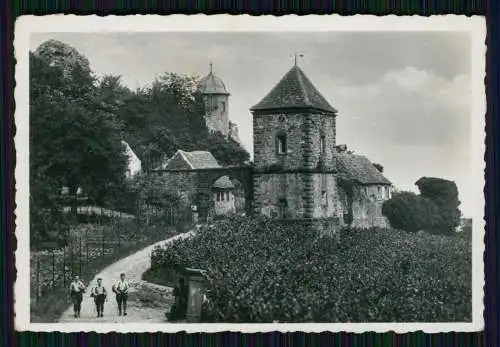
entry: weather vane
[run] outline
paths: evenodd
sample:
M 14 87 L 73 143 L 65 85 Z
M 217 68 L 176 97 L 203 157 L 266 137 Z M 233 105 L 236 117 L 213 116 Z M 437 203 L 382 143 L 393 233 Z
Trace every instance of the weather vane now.
M 297 57 L 301 57 L 305 56 L 301 53 L 299 53 L 295 52 L 294 55 L 294 65 L 297 66 Z

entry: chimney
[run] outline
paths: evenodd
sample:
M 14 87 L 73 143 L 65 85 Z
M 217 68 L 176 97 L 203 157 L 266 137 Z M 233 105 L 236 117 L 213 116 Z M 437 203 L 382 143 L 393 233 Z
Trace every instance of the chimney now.
M 342 153 L 347 151 L 347 145 L 343 144 L 339 145 L 338 146 L 337 144 L 336 149 L 338 153 Z

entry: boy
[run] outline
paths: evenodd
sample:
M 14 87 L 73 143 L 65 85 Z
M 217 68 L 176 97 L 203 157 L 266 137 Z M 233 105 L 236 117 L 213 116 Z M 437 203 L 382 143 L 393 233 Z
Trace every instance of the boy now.
M 106 299 L 107 295 L 106 289 L 105 288 L 102 284 L 102 278 L 98 278 L 97 281 L 97 286 L 93 288 L 91 295 L 94 299 L 97 311 L 97 316 L 99 317 L 103 317 L 104 303 Z
M 120 277 L 120 281 L 113 286 L 113 290 L 116 295 L 116 299 L 118 306 L 119 312 L 119 316 L 121 316 L 122 314 L 122 305 L 123 307 L 123 316 L 127 316 L 127 305 L 128 293 L 129 285 L 128 281 L 125 280 L 125 274 L 121 272 Z
M 83 294 L 85 291 L 85 286 L 81 280 L 80 280 L 78 275 L 75 275 L 73 280 L 70 285 L 70 296 L 73 303 L 74 315 L 75 318 L 80 316 L 81 307 L 81 303 L 83 299 Z

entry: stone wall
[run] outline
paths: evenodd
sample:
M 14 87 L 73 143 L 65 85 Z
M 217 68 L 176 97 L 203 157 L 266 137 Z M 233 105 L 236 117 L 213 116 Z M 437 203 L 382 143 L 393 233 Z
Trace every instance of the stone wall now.
M 354 185 L 352 192 L 352 200 L 349 201 L 348 193 L 342 188 L 338 189 L 339 195 L 339 200 L 341 203 L 344 216 L 351 208 L 352 216 L 352 220 L 351 227 L 356 228 L 366 229 L 374 227 L 385 228 L 390 226 L 387 219 L 382 213 L 382 205 L 387 199 L 378 198 L 373 196 L 373 194 L 378 192 L 378 186 L 368 186 Z
M 327 171 L 335 168 L 334 162 L 335 148 L 335 118 L 329 115 L 301 113 L 293 114 L 254 114 L 253 119 L 254 143 L 254 163 L 256 169 L 265 169 L 272 166 L 279 167 L 285 170 L 296 170 L 305 168 L 314 169 L 318 167 L 321 157 L 323 166 Z M 285 134 L 287 141 L 287 154 L 277 154 L 277 138 L 278 134 Z M 321 155 L 321 136 L 324 136 L 325 152 Z
M 182 203 L 188 205 L 192 203 L 192 198 L 196 195 L 197 191 L 197 173 L 194 171 L 160 171 L 151 175 L 155 175 L 155 181 L 159 184 L 163 184 L 169 189 L 174 192 L 178 192 L 181 197 Z
M 229 134 L 229 128 L 228 103 L 229 99 L 227 95 L 210 94 L 206 96 L 205 103 L 206 114 L 205 115 L 205 121 L 207 126 L 209 130 L 221 132 L 224 136 Z
M 322 174 L 318 173 L 312 175 L 313 181 L 313 213 L 312 218 L 342 217 L 341 216 L 338 211 L 338 205 L 339 201 L 338 196 L 336 180 L 334 174 L 326 173 Z
M 306 174 L 299 173 L 261 174 L 254 173 L 254 210 L 256 214 L 262 214 L 273 218 L 277 218 L 279 213 L 279 199 L 286 199 L 287 205 L 287 215 L 284 217 L 288 219 L 302 218 L 304 213 L 304 203 L 302 198 L 304 190 Z

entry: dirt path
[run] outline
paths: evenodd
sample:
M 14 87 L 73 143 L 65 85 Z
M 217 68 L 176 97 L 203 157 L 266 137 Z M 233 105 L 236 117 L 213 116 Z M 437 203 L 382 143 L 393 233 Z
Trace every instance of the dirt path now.
M 150 255 L 155 246 L 164 244 L 173 240 L 190 236 L 193 233 L 189 232 L 188 233 L 180 234 L 169 239 L 158 242 L 116 262 L 97 274 L 91 282 L 86 284 L 88 287 L 83 299 L 80 318 L 74 318 L 72 305 L 67 309 L 59 320 L 60 323 L 105 322 L 151 322 L 157 323 L 165 321 L 164 315 L 168 308 L 164 304 L 169 301 L 170 288 L 153 285 L 141 280 L 141 276 L 151 266 Z M 130 284 L 127 316 L 118 316 L 117 304 L 115 300 L 115 296 L 111 290 L 113 283 L 120 278 L 119 275 L 124 271 Z M 108 293 L 108 299 L 104 306 L 104 317 L 98 318 L 93 299 L 90 296 L 90 289 L 96 285 L 97 278 L 103 278 L 103 283 Z

